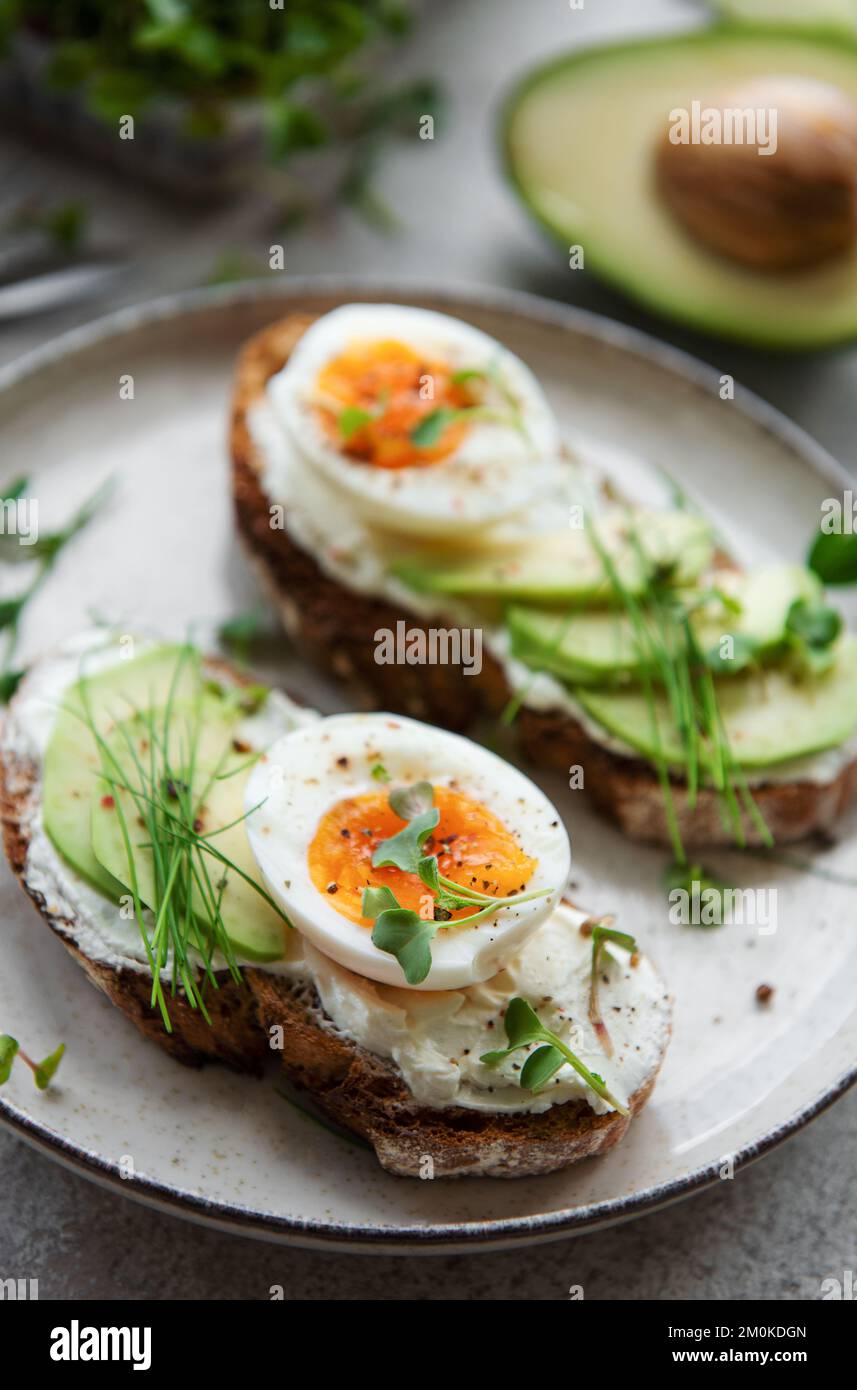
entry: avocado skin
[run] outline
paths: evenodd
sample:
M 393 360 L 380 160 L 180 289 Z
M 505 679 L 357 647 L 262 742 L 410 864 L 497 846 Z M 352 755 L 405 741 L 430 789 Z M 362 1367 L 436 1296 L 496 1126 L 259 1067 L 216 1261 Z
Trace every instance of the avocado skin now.
M 649 283 L 641 266 L 620 264 L 600 253 L 595 237 L 588 241 L 581 227 L 560 224 L 535 205 L 514 150 L 514 120 L 525 98 L 541 84 L 564 72 L 572 79 L 577 69 L 606 58 L 616 60 L 686 48 L 690 60 L 695 51 L 725 43 L 739 45 L 747 41 L 784 42 L 853 58 L 857 88 L 857 35 L 829 23 L 784 26 L 724 20 L 705 29 L 663 37 L 636 39 L 613 45 L 596 45 L 570 51 L 534 69 L 512 87 L 502 104 L 499 122 L 500 157 L 505 177 L 523 206 L 553 241 L 563 247 L 567 257 L 569 245 L 584 244 L 586 269 L 645 308 L 707 334 L 783 354 L 832 348 L 857 340 L 857 292 L 855 288 L 852 321 L 833 331 L 808 313 L 800 325 L 785 332 L 780 322 L 767 322 L 752 314 L 743 319 L 724 312 L 720 293 L 728 271 L 713 254 L 699 247 L 699 256 L 708 262 L 711 270 L 709 290 L 703 303 L 690 303 L 661 284 Z M 794 291 L 795 276 L 783 276 L 783 305 Z M 626 214 L 633 219 L 633 207 Z

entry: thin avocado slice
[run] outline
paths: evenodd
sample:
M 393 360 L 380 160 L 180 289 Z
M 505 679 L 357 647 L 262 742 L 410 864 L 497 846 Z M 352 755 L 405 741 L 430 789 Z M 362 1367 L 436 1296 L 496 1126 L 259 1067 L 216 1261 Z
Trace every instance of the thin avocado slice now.
M 421 592 L 527 599 L 548 602 L 571 600 L 604 603 L 616 602 L 616 595 L 605 574 L 604 565 L 587 531 L 570 529 L 562 533 L 536 534 L 519 544 L 488 555 L 480 554 L 453 562 L 407 561 L 395 565 L 392 572 L 409 586 Z M 634 513 L 637 546 L 628 539 L 625 515 L 615 514 L 599 525 L 599 533 L 627 590 L 640 594 L 655 567 L 669 570 L 675 582 L 692 582 L 709 563 L 712 551 L 709 525 L 703 518 L 684 512 Z
M 130 660 L 120 660 L 106 670 L 85 676 L 64 693 L 45 754 L 43 778 L 43 813 L 45 829 L 60 854 L 93 886 L 115 899 L 119 885 L 94 855 L 90 836 L 89 809 L 101 762 L 84 710 L 102 736 L 132 709 L 164 703 L 175 680 L 177 698 L 188 696 L 199 680 L 196 664 L 181 657 L 188 650 L 177 645 L 159 645 Z
M 506 614 L 514 655 L 533 668 L 548 671 L 573 684 L 594 685 L 633 681 L 641 676 L 642 664 L 634 626 L 626 612 L 603 610 L 570 611 L 564 615 L 553 609 L 511 604 Z M 722 574 L 717 583 L 742 607 L 736 615 L 713 604 L 702 610 L 694 621 L 697 640 L 703 652 L 719 646 L 724 637 L 744 637 L 752 644 L 754 659 L 760 660 L 776 653 L 786 636 L 786 620 L 792 603 L 801 598 L 813 600 L 824 592 L 816 576 L 799 565 L 779 565 L 742 575 Z M 723 663 L 722 672 L 729 675 L 729 663 Z M 657 679 L 656 667 L 649 673 Z
M 708 332 L 770 348 L 796 350 L 831 345 L 857 336 L 857 247 L 809 270 L 762 273 L 741 267 L 695 243 L 657 195 L 652 152 L 668 125 L 670 112 L 753 79 L 783 74 L 830 83 L 857 101 L 857 38 L 842 32 L 727 25 L 672 36 L 576 50 L 533 71 L 512 94 L 505 109 L 502 136 L 508 175 L 528 210 L 561 243 L 565 262 L 571 245 L 584 247 L 586 267 L 650 308 Z
M 717 699 L 732 753 L 744 769 L 764 768 L 846 743 L 857 727 L 857 637 L 844 638 L 833 666 L 821 675 L 799 677 L 777 668 L 749 672 L 717 683 Z M 635 689 L 593 690 L 580 688 L 575 692 L 586 713 L 608 732 L 652 761 L 658 761 L 658 734 L 665 761 L 680 768 L 687 763 L 685 751 L 672 719 L 666 694 L 656 691 L 651 707 L 643 693 Z
M 238 707 L 207 697 L 196 706 L 172 705 L 168 722 L 172 768 L 179 769 L 198 809 L 197 832 L 212 835 L 211 844 L 236 867 L 229 869 L 206 853 L 194 859 L 202 882 L 194 884 L 191 899 L 203 938 L 210 915 L 204 904 L 219 901 L 222 922 L 236 956 L 266 962 L 284 957 L 287 927 L 282 918 L 236 869 L 263 886 L 244 826 L 244 792 L 252 765 L 252 753 L 234 736 L 242 715 Z M 112 792 L 102 784 L 93 787 L 90 816 L 92 848 L 98 861 L 111 876 L 130 890 L 134 875 L 141 900 L 155 912 L 161 901 L 156 884 L 150 825 L 139 825 L 147 803 L 118 786 Z M 153 720 L 156 728 L 163 727 L 163 710 L 123 720 L 106 737 L 107 746 L 130 786 L 151 792 L 151 775 L 141 778 L 137 761 L 148 773 Z M 182 803 L 173 783 L 162 790 L 165 806 L 178 814 Z M 163 833 L 158 839 L 165 857 L 175 842 Z M 195 746 L 191 778 L 190 747 Z M 129 862 L 129 841 L 134 873 Z
M 639 649 L 631 621 L 625 612 L 617 610 L 593 610 L 562 613 L 552 609 L 512 604 L 506 615 L 514 655 L 532 668 L 550 672 L 572 683 L 600 684 L 622 679 L 631 679 L 640 672 Z
M 725 575 L 720 578 L 721 587 L 742 606 L 738 614 L 722 613 L 716 616 L 704 609 L 695 625 L 697 639 L 703 652 L 718 646 L 725 636 L 748 639 L 752 646 L 754 659 L 776 658 L 787 637 L 787 620 L 793 604 L 799 600 L 808 602 L 821 601 L 824 589 L 816 575 L 801 565 L 776 565 L 735 577 Z

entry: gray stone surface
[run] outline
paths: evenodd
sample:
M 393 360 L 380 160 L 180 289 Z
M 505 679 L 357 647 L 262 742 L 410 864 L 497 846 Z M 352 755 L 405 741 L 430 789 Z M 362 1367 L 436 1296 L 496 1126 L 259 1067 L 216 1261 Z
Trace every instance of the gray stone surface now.
M 65 1172 L 3 1132 L 0 1137 L 0 1277 L 38 1278 L 43 1298 L 265 1298 L 276 1283 L 292 1298 L 565 1299 L 570 1285 L 581 1284 L 587 1298 L 814 1298 L 823 1278 L 857 1268 L 857 1211 L 853 1198 L 857 1130 L 857 1094 L 853 1093 L 780 1150 L 716 1190 L 627 1226 L 528 1251 L 417 1260 L 303 1252 L 237 1239 L 152 1213 Z M 719 344 L 658 322 L 577 273 L 571 273 L 528 224 L 498 174 L 494 140 L 495 111 L 504 89 L 528 64 L 578 42 L 699 22 L 701 7 L 675 0 L 590 0 L 574 12 L 566 0 L 428 0 L 422 33 L 401 70 L 444 75 L 451 98 L 446 136 L 390 152 L 380 177 L 380 190 L 404 221 L 399 234 L 382 239 L 349 211 L 285 236 L 287 273 L 408 275 L 434 282 L 499 284 L 535 290 L 639 325 L 713 362 L 784 409 L 855 469 L 854 402 L 857 398 L 857 351 L 781 360 Z M 204 280 L 224 251 L 266 259 L 271 240 L 270 201 L 262 196 L 210 217 L 163 205 L 44 150 L 27 154 L 0 137 L 4 201 L 43 186 L 53 199 L 84 198 L 91 209 L 94 235 L 127 245 L 133 259 L 112 303 L 128 302 Z M 111 306 L 103 303 L 24 322 L 0 330 L 0 362 Z

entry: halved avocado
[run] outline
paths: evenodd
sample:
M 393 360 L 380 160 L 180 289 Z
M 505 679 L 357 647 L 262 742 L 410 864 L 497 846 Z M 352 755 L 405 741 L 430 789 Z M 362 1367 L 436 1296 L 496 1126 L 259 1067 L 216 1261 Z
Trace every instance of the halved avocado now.
M 583 246 L 586 267 L 653 309 L 708 332 L 770 348 L 792 350 L 826 346 L 857 336 L 857 247 L 810 269 L 774 272 L 745 268 L 704 248 L 685 231 L 660 197 L 656 184 L 654 151 L 669 126 L 669 113 L 756 78 L 784 75 L 820 80 L 841 90 L 850 101 L 857 101 L 857 40 L 842 32 L 725 25 L 697 32 L 574 51 L 531 73 L 510 97 L 504 114 L 503 139 L 507 171 L 527 207 L 564 248 Z
M 475 554 L 455 562 L 411 560 L 394 565 L 391 572 L 416 591 L 455 595 L 529 599 L 546 602 L 612 602 L 616 596 L 605 575 L 604 565 L 586 530 L 570 530 L 561 533 L 535 534 L 525 542 L 505 548 L 501 553 Z M 629 592 L 640 593 L 653 567 L 668 567 L 676 582 L 692 582 L 709 563 L 712 550 L 710 528 L 705 520 L 688 512 L 637 513 L 637 546 L 628 538 L 621 515 L 599 526 L 602 541 Z
M 850 738 L 857 727 L 857 638 L 844 639 L 833 667 L 821 675 L 799 677 L 779 669 L 746 673 L 717 683 L 718 704 L 732 752 L 743 768 L 762 768 L 840 745 Z M 673 722 L 667 697 L 657 692 L 653 702 L 656 721 L 644 695 L 635 689 L 617 691 L 579 689 L 577 695 L 586 712 L 606 730 L 651 760 L 658 759 L 658 738 L 667 762 L 680 767 L 686 764 L 685 748 Z
M 720 9 L 724 17 L 737 22 L 758 25 L 800 26 L 815 29 L 833 27 L 857 32 L 857 0 L 720 0 Z

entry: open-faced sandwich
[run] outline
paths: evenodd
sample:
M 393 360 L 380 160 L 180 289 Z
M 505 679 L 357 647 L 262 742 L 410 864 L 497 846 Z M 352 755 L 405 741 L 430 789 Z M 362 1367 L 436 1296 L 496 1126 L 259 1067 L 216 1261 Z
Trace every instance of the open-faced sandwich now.
M 5 851 L 25 891 L 89 977 L 144 1033 L 186 1064 L 217 1060 L 254 1073 L 278 1049 L 286 1072 L 330 1117 L 370 1141 L 384 1167 L 402 1175 L 527 1175 L 549 1171 L 613 1146 L 652 1091 L 670 1033 L 670 1008 L 663 982 L 630 935 L 573 907 L 564 897 L 570 866 L 569 838 L 553 805 L 521 772 L 461 736 L 391 714 L 316 715 L 190 647 L 90 634 L 32 668 L 7 711 L 0 748 Z
M 681 864 L 689 847 L 707 844 L 767 845 L 795 840 L 832 825 L 857 787 L 857 639 L 847 634 L 812 572 L 793 564 L 745 573 L 722 551 L 705 519 L 687 508 L 657 511 L 633 505 L 564 451 L 550 406 L 529 368 L 497 342 L 461 321 L 421 309 L 373 304 L 345 306 L 315 320 L 294 314 L 250 340 L 239 361 L 231 431 L 236 518 L 249 553 L 291 634 L 337 674 L 350 680 L 368 703 L 461 729 L 478 710 L 515 714 L 524 749 L 536 762 L 576 774 L 597 803 L 633 837 L 672 845 Z M 480 661 L 462 659 L 468 634 L 479 634 Z M 424 654 L 440 639 L 444 651 L 434 660 Z M 397 642 L 393 662 L 381 649 Z

